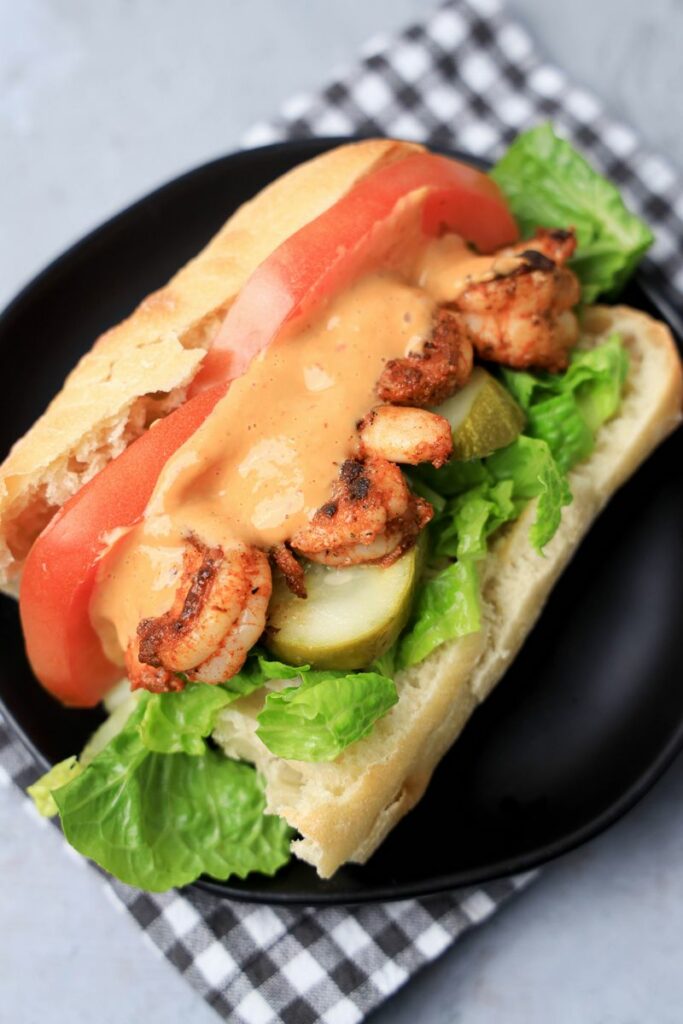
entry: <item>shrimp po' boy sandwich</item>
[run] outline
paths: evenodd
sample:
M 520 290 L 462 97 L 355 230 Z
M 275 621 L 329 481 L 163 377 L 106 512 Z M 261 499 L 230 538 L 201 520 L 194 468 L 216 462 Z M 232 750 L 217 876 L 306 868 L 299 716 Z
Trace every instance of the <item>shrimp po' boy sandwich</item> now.
M 328 877 L 345 861 L 364 862 L 423 793 L 437 763 L 510 663 L 537 618 L 551 587 L 604 503 L 680 420 L 681 364 L 668 327 L 629 307 L 594 303 L 618 291 L 652 241 L 649 230 L 626 209 L 616 191 L 546 126 L 520 136 L 489 175 L 402 141 L 376 140 L 336 148 L 288 173 L 238 210 L 198 256 L 93 345 L 42 417 L 14 447 L 0 470 L 0 582 L 18 598 L 27 654 L 36 678 L 58 700 L 77 709 L 104 702 L 110 715 L 81 753 L 57 765 L 31 790 L 41 810 L 59 814 L 68 841 L 122 880 L 155 891 L 206 875 L 220 879 L 276 870 L 294 853 Z

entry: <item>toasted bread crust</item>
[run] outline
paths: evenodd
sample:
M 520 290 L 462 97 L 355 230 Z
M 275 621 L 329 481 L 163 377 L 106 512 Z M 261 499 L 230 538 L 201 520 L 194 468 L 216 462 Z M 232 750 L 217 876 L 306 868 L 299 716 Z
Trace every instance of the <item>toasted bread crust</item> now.
M 596 343 L 618 330 L 628 348 L 631 364 L 624 400 L 619 415 L 601 429 L 594 453 L 570 474 L 574 502 L 564 510 L 561 526 L 541 559 L 531 547 L 527 535 L 534 508 L 529 507 L 516 523 L 504 530 L 483 564 L 482 585 L 483 628 L 479 633 L 445 645 L 421 664 L 397 676 L 400 700 L 375 727 L 371 735 L 348 749 L 332 765 L 285 762 L 273 757 L 253 734 L 261 698 L 253 697 L 221 714 L 215 736 L 224 748 L 254 761 L 266 778 L 268 809 L 286 818 L 301 833 L 292 850 L 327 878 L 345 861 L 365 862 L 389 831 L 419 801 L 439 760 L 455 740 L 473 711 L 499 681 L 536 621 L 553 586 L 603 505 L 664 437 L 674 429 L 681 417 L 683 386 L 680 359 L 669 329 L 639 311 L 622 307 L 595 307 L 587 312 L 583 327 L 590 343 Z

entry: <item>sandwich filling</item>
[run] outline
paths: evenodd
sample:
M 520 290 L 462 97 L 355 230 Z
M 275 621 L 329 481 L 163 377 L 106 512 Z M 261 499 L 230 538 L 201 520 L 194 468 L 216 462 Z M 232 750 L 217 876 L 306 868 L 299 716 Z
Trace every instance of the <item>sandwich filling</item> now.
M 468 384 L 475 352 L 508 365 L 564 367 L 579 331 L 572 309 L 579 297 L 578 280 L 565 265 L 576 247 L 572 231 L 539 231 L 533 239 L 487 256 L 476 256 L 460 237 L 449 233 L 415 247 L 411 232 L 404 247 L 396 243 L 389 267 L 368 272 L 327 302 L 316 316 L 286 331 L 258 354 L 198 429 L 169 460 L 159 478 L 142 521 L 117 538 L 102 564 L 91 614 L 109 659 L 126 667 L 134 686 L 160 692 L 180 689 L 186 680 L 217 684 L 237 673 L 265 628 L 272 585 L 268 553 L 301 595 L 305 587 L 299 558 L 334 566 L 392 562 L 412 545 L 433 514 L 429 502 L 411 491 L 397 464 L 442 466 L 452 455 L 451 425 L 431 408 Z

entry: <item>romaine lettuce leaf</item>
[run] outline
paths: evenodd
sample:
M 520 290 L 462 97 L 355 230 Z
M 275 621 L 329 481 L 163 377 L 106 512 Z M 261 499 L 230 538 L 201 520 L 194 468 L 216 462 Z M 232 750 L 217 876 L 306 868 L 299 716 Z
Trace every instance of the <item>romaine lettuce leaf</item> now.
M 228 681 L 215 686 L 201 683 L 188 683 L 183 690 L 175 693 L 149 695 L 140 724 L 141 739 L 148 750 L 160 753 L 183 753 L 193 756 L 201 756 L 206 750 L 205 738 L 211 734 L 219 711 L 233 701 L 258 689 L 269 680 L 281 678 L 293 678 L 308 670 L 308 666 L 296 668 L 269 659 L 257 652 L 253 652 L 240 672 Z
M 438 469 L 428 464 L 422 464 L 413 472 L 426 482 L 429 487 L 440 495 L 447 498 L 457 496 L 474 487 L 491 482 L 491 477 L 486 468 L 484 460 L 480 459 L 473 459 L 468 461 L 452 460 Z
M 108 716 L 94 732 L 86 744 L 78 759 L 80 765 L 86 767 L 123 728 L 133 712 L 142 696 L 142 691 L 131 691 L 128 683 L 128 689 L 116 695 L 115 703 L 108 705 L 105 700 L 105 705 L 109 710 Z
M 528 500 L 539 497 L 535 519 L 530 529 L 530 540 L 539 553 L 553 536 L 561 520 L 561 508 L 572 500 L 567 482 L 545 440 L 521 435 L 516 441 L 483 460 L 473 460 L 467 463 L 454 463 L 432 473 L 429 478 L 440 486 L 439 474 L 444 473 L 445 491 L 454 495 L 435 519 L 432 531 L 436 538 L 434 551 L 437 556 L 458 557 L 480 557 L 486 553 L 486 540 L 502 523 L 515 520 Z
M 602 344 L 590 350 L 577 350 L 572 355 L 569 368 L 564 374 L 532 373 L 507 369 L 500 370 L 503 382 L 524 409 L 528 419 L 526 431 L 532 436 L 547 442 L 560 469 L 565 472 L 590 454 L 594 447 L 595 435 L 600 426 L 618 411 L 624 383 L 628 370 L 628 355 L 618 335 L 613 335 Z
M 369 667 L 369 671 L 375 672 L 388 678 L 393 679 L 397 670 L 397 643 L 394 643 L 390 648 L 381 655 L 375 659 Z
M 565 374 L 533 373 L 503 369 L 500 374 L 504 384 L 527 413 L 527 431 L 514 442 L 485 459 L 451 463 L 438 470 L 419 468 L 428 486 L 444 497 L 431 526 L 433 558 L 459 560 L 427 581 L 419 591 L 409 628 L 398 644 L 398 662 L 403 666 L 419 663 L 441 643 L 479 629 L 479 602 L 474 561 L 486 555 L 488 537 L 504 523 L 516 519 L 527 502 L 537 497 L 535 517 L 528 536 L 540 554 L 560 525 L 562 508 L 572 500 L 565 473 L 594 449 L 594 435 L 601 424 L 618 410 L 628 366 L 627 355 L 617 335 L 592 350 L 575 352 Z
M 571 502 L 571 494 L 566 478 L 560 471 L 546 441 L 522 435 L 511 445 L 495 453 L 486 460 L 487 468 L 496 480 L 512 480 L 514 498 L 526 501 L 538 497 L 534 522 L 529 531 L 530 541 L 539 554 L 554 535 L 561 521 L 561 508 Z
M 550 124 L 544 124 L 519 135 L 490 173 L 503 192 L 524 236 L 528 236 L 538 227 L 576 228 L 579 245 L 571 265 L 581 280 L 583 301 L 590 302 L 603 293 L 614 293 L 622 286 L 652 242 L 653 236 L 649 228 L 626 208 L 616 187 L 604 178 L 566 141 L 556 136 Z
M 59 812 L 53 796 L 53 792 L 76 778 L 84 770 L 75 756 L 71 756 L 56 764 L 33 784 L 27 787 L 27 791 L 39 813 L 45 817 L 52 817 Z
M 560 471 L 547 443 L 543 440 L 522 435 L 515 442 L 485 459 L 443 467 L 447 472 L 447 488 L 463 487 L 461 492 L 447 501 L 432 527 L 434 538 L 433 556 L 453 558 L 457 561 L 428 578 L 419 588 L 410 622 L 398 645 L 398 665 L 405 667 L 419 663 L 444 642 L 479 631 L 480 626 L 479 584 L 475 561 L 486 554 L 488 537 L 502 524 L 515 519 L 529 499 L 538 498 L 535 517 L 528 536 L 539 554 L 555 533 L 561 520 L 561 508 L 572 499 L 566 479 Z
M 520 511 L 519 503 L 513 499 L 513 480 L 503 480 L 496 482 L 490 480 L 468 490 L 448 502 L 434 525 L 435 538 L 434 552 L 437 557 L 464 558 L 468 557 L 481 558 L 487 554 L 487 538 L 504 523 L 517 518 Z
M 581 413 L 574 397 L 570 392 L 565 392 L 547 398 L 533 405 L 528 414 L 527 430 L 531 436 L 546 441 L 561 472 L 565 473 L 575 464 L 588 456 L 594 448 L 594 435 Z
M 300 685 L 269 693 L 264 706 L 258 717 L 257 735 L 269 750 L 277 756 L 289 759 L 313 762 L 334 760 L 344 749 L 369 733 L 376 720 L 387 712 L 399 700 L 394 681 L 376 672 L 357 672 L 351 673 L 318 671 L 306 674 Z
M 467 558 L 455 562 L 425 581 L 418 593 L 414 610 L 407 630 L 399 641 L 398 660 L 401 667 L 407 667 L 421 662 L 435 649 L 447 641 L 476 632 L 480 629 L 479 581 L 474 559 Z
M 619 335 L 614 334 L 603 343 L 590 350 L 577 351 L 573 354 L 569 369 L 564 376 L 565 386 L 572 389 L 580 409 L 590 429 L 595 433 L 602 424 L 610 419 L 618 412 L 629 367 L 629 357 Z
M 239 695 L 222 687 L 198 683 L 189 683 L 183 690 L 178 692 L 152 695 L 146 703 L 144 714 L 140 723 L 140 737 L 145 747 L 150 751 L 163 754 L 182 753 L 192 756 L 202 756 L 206 750 L 205 738 L 211 733 L 219 710 L 236 699 Z
M 263 784 L 254 769 L 207 748 L 201 756 L 153 753 L 143 744 L 139 730 L 148 696 L 144 694 L 125 727 L 77 778 L 53 792 L 65 835 L 71 845 L 121 880 L 149 891 L 161 891 L 191 882 L 203 873 L 222 880 L 233 874 L 242 877 L 255 870 L 271 875 L 289 859 L 290 829 L 282 819 L 266 814 Z
M 247 667 L 249 667 L 253 658 L 255 653 L 258 666 L 257 670 L 252 667 L 251 671 L 260 673 L 263 682 L 281 679 L 292 679 L 311 672 L 309 665 L 293 666 L 272 659 L 268 656 L 252 651 L 247 662 Z M 234 680 L 230 680 L 225 686 L 231 686 Z

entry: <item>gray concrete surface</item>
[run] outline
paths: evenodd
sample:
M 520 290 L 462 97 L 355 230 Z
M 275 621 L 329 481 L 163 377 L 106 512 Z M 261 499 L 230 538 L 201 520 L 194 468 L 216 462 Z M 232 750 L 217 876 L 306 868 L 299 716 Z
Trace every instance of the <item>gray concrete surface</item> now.
M 272 113 L 288 94 L 320 84 L 370 35 L 420 16 L 430 6 L 423 0 L 194 0 L 98 0 L 0 0 L 0 304 L 67 244 L 126 203 L 179 172 L 230 149 L 249 124 Z M 679 762 L 641 805 L 607 834 L 546 869 L 530 890 L 421 975 L 375 1016 L 375 1023 L 472 1024 L 677 1024 L 682 1019 L 683 883 L 683 762 Z M 0 788 L 0 1019 L 19 1024 L 131 1024 L 207 1024 L 217 1018 L 141 937 L 137 928 L 105 898 L 100 879 L 63 853 L 53 830 L 35 824 L 15 790 Z M 574 0 L 570 5 L 538 0 L 516 0 L 510 4 L 549 55 L 595 91 L 654 145 L 683 167 L 679 111 L 683 97 L 683 4 L 678 0 Z

